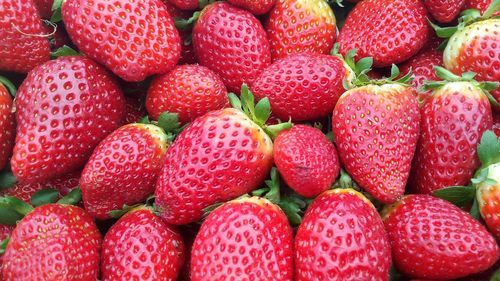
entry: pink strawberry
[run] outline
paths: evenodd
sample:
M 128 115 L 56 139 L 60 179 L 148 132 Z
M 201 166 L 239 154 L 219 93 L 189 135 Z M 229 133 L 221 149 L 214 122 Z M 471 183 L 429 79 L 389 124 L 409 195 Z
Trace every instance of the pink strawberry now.
M 451 22 L 457 18 L 461 11 L 465 3 L 465 0 L 424 0 L 425 5 L 427 9 L 435 20 L 442 23 L 447 23 Z
M 0 171 L 4 168 L 12 151 L 12 148 L 14 144 L 15 132 L 16 128 L 15 123 L 15 117 L 12 109 L 13 105 L 13 101 L 11 95 L 7 89 L 4 85 L 4 83 L 11 87 L 12 91 L 15 90 L 10 82 L 6 80 L 6 78 L 0 76 Z
M 228 0 L 228 2 L 236 6 L 240 7 L 249 11 L 253 14 L 256 15 L 260 15 L 265 14 L 271 10 L 275 4 L 277 0 Z

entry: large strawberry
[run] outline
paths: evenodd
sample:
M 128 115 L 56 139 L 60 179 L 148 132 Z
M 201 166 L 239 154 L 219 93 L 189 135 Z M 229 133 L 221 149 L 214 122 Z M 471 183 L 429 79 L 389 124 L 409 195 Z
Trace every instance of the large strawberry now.
M 391 251 L 388 239 L 381 219 L 372 203 L 360 193 L 350 188 L 348 189 L 336 189 L 325 192 L 315 199 L 309 207 L 299 228 L 295 240 L 295 281 L 322 280 L 387 280 L 391 263 Z
M 122 280 L 176 280 L 184 261 L 184 244 L 182 238 L 176 229 L 168 225 L 160 218 L 154 215 L 152 211 L 146 208 L 139 208 L 131 211 L 126 214 L 112 226 L 106 234 L 102 245 L 101 267 L 102 279 L 107 281 Z
M 283 58 L 291 54 L 305 52 L 323 54 L 328 54 L 332 48 L 336 38 L 336 20 L 332 10 L 326 1 L 322 0 L 278 0 L 275 6 L 269 15 L 266 27 L 271 47 L 271 51 L 273 60 Z
M 300 53 L 302 54 L 294 54 L 275 62 L 261 73 L 255 81 L 251 88 L 257 98 L 262 98 L 267 97 L 271 104 L 273 114 L 282 120 L 287 120 L 290 118 L 295 121 L 313 121 L 326 116 L 331 113 L 340 96 L 345 92 L 343 85 L 343 80 L 352 80 L 352 70 L 345 64 L 343 60 L 335 56 L 316 54 Z
M 169 72 L 177 63 L 181 52 L 180 38 L 173 21 L 161 0 L 142 1 L 136 0 L 126 2 L 101 0 L 66 0 L 62 5 L 62 15 L 66 29 L 72 40 L 81 51 L 91 58 L 102 64 L 126 81 L 141 81 L 150 75 Z
M 456 19 L 462 10 L 466 0 L 424 0 L 425 5 L 427 9 L 434 19 L 442 23 L 447 23 L 451 22 Z
M 400 272 L 412 277 L 439 280 L 448 280 L 466 276 L 473 273 L 477 273 L 490 268 L 499 258 L 499 249 L 495 240 L 481 224 L 459 208 L 444 200 L 427 195 L 409 195 L 393 205 L 386 207 L 383 218 L 392 248 L 393 260 Z
M 0 39 L 0 70 L 26 73 L 36 66 L 43 63 L 49 59 L 49 42 L 47 38 L 46 33 L 33 0 L 0 0 Z
M 221 109 L 229 106 L 226 87 L 220 78 L 212 71 L 204 66 L 194 65 L 184 65 L 176 68 L 167 74 L 155 78 L 151 83 L 146 100 L 146 107 L 148 112 L 153 119 L 158 119 L 161 113 L 166 111 L 178 114 L 180 123 L 186 123 L 191 121 L 198 117 L 211 111 Z
M 62 57 L 55 60 L 50 61 L 32 70 L 19 88 L 16 100 L 17 133 L 13 156 L 11 160 L 12 171 L 19 181 L 28 183 L 45 181 L 82 168 L 95 147 L 103 138 L 121 124 L 125 107 L 125 102 L 121 92 L 116 83 L 103 68 L 89 59 L 81 57 Z
M 234 5 L 240 7 L 249 11 L 253 14 L 256 15 L 260 15 L 265 14 L 271 10 L 275 4 L 277 0 L 229 0 L 227 1 Z
M 418 52 L 428 40 L 430 32 L 426 17 L 427 13 L 422 0 L 366 0 L 358 3 L 355 7 L 349 14 L 339 35 L 338 41 L 340 44 L 340 52 L 345 55 L 350 49 L 357 48 L 359 57 L 373 57 L 374 67 L 382 67 L 402 62 L 408 59 Z
M 238 8 L 225 2 L 216 2 L 204 8 L 201 13 L 197 22 L 194 27 L 192 38 L 196 55 L 200 64 L 209 68 L 219 75 L 229 91 L 238 92 L 243 83 L 251 85 L 260 72 L 271 63 L 271 57 L 269 43 L 264 29 L 259 21 L 249 12 Z
M 430 49 L 421 52 L 410 59 L 401 65 L 400 68 L 401 73 L 407 73 L 411 70 L 414 80 L 413 78 L 412 84 L 415 89 L 418 89 L 423 86 L 424 80 L 433 80 L 435 81 L 440 79 L 436 74 L 433 66 L 443 66 L 443 56 L 442 52 L 435 50 Z M 429 95 L 431 91 L 425 92 L 425 98 Z
M 0 171 L 4 168 L 12 151 L 14 143 L 15 133 L 15 117 L 13 111 L 13 101 L 11 97 L 11 92 L 15 95 L 15 89 L 12 83 L 5 78 L 0 76 Z
M 293 281 L 293 233 L 285 215 L 281 209 L 266 199 L 251 197 L 227 202 L 213 211 L 203 223 L 193 245 L 191 257 L 191 281 L 216 280 L 256 280 L 279 281 Z

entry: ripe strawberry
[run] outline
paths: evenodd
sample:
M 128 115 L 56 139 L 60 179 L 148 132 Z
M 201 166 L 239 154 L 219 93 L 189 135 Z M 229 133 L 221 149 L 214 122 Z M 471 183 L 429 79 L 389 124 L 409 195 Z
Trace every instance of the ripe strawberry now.
M 393 260 L 398 270 L 410 277 L 440 280 L 449 280 L 480 272 L 489 268 L 498 260 L 499 250 L 496 241 L 479 222 L 475 220 L 462 210 L 447 201 L 427 195 L 410 195 L 386 209 L 383 218 L 392 248 Z
M 482 183 L 478 185 L 477 194 L 478 205 L 481 215 L 486 223 L 490 232 L 498 238 L 500 238 L 500 208 L 499 210 L 500 202 L 500 163 L 495 163 L 488 167 L 487 166 L 488 174 L 488 179 L 492 179 Z
M 335 147 L 320 130 L 315 128 L 304 125 L 296 125 L 290 130 L 281 132 L 276 139 L 274 143 L 274 161 L 280 173 L 289 187 L 299 194 L 305 197 L 315 197 L 331 187 L 339 174 L 340 166 L 338 156 Z
M 422 1 L 406 0 L 399 1 L 389 0 L 365 0 L 357 4 L 349 14 L 339 35 L 338 41 L 340 44 L 340 52 L 345 55 L 349 50 L 357 48 L 359 57 L 373 57 L 373 62 L 375 67 L 382 67 L 402 62 L 408 59 L 418 52 L 428 40 L 430 33 L 430 29 L 427 22 L 427 13 Z
M 500 137 L 500 113 L 495 113 L 493 116 L 493 128 L 492 128 L 495 134 L 499 137 Z
M 80 169 L 84 164 L 99 141 L 121 124 L 125 106 L 124 99 L 120 90 L 112 78 L 103 68 L 87 58 L 79 57 L 62 57 L 55 60 L 50 61 L 32 70 L 19 88 L 16 100 L 17 135 L 11 164 L 13 173 L 20 182 L 30 183 L 46 181 L 61 175 Z
M 184 65 L 176 68 L 168 74 L 156 77 L 151 83 L 146 100 L 146 107 L 151 118 L 157 120 L 162 112 L 178 113 L 180 123 L 187 123 L 204 114 L 210 111 L 221 109 L 229 106 L 229 102 L 227 96 L 227 91 L 221 79 L 213 72 L 209 69 L 205 67 L 197 65 Z
M 156 126 L 147 124 L 129 124 L 118 129 L 106 137 L 95 149 L 84 169 L 80 181 L 80 186 L 82 190 L 82 196 L 85 208 L 90 215 L 99 219 L 106 219 L 110 217 L 109 212 L 120 209 L 125 205 L 132 205 L 141 202 L 154 192 L 155 184 L 162 165 L 167 147 L 167 136 L 163 130 Z
M 252 14 L 257 15 L 262 15 L 267 13 L 272 9 L 276 2 L 276 0 L 228 0 L 228 2 L 234 5 L 247 10 L 251 12 Z
M 203 9 L 197 22 L 194 27 L 192 37 L 194 49 L 197 57 L 200 64 L 209 68 L 219 75 L 229 91 L 238 92 L 244 82 L 251 86 L 256 77 L 271 63 L 270 49 L 266 34 L 260 22 L 249 12 L 235 7 L 225 2 L 216 2 Z
M 332 48 L 336 38 L 336 20 L 332 10 L 326 1 L 322 0 L 277 0 L 275 6 L 269 15 L 266 27 L 271 47 L 271 51 L 273 60 L 283 58 L 291 54 L 307 52 L 309 53 L 328 54 Z
M 486 11 L 493 1 L 494 0 L 465 0 L 465 3 L 464 10 L 470 9 L 474 9 L 479 10 L 482 15 L 485 11 Z
M 224 204 L 213 211 L 203 223 L 193 245 L 191 260 L 191 281 L 212 280 L 257 280 L 280 281 L 291 281 L 293 277 L 293 235 L 292 230 L 283 211 L 277 206 L 265 199 L 257 197 L 253 197 L 234 200 Z
M 178 8 L 182 10 L 194 10 L 198 8 L 199 6 L 199 0 L 166 0 L 168 1 L 172 4 L 176 6 Z
M 358 184 L 378 200 L 384 203 L 389 203 L 393 202 L 404 193 L 413 157 L 419 134 L 419 120 L 420 116 L 415 90 L 410 87 L 395 83 L 379 85 L 371 84 L 350 90 L 341 96 L 333 112 L 332 127 L 340 157 L 346 170 Z
M 15 227 L 13 226 L 0 224 L 0 241 L 2 241 L 10 237 Z M 0 280 L 3 280 L 1 274 L 3 270 L 3 253 L 0 253 Z
M 114 224 L 107 233 L 104 239 L 102 249 L 101 270 L 103 280 L 176 280 L 182 266 L 184 259 L 184 247 L 182 238 L 175 228 L 168 225 L 161 219 L 153 214 L 152 210 L 146 209 L 136 209 L 127 213 Z
M 46 35 L 40 17 L 37 11 L 33 0 L 0 0 L 0 7 L 3 7 L 0 11 L 0 70 L 26 73 L 36 66 L 43 63 L 48 60 L 50 55 L 49 42 L 44 36 L 39 35 Z
M 436 66 L 443 66 L 443 56 L 442 52 L 435 50 L 429 50 L 423 51 L 413 57 L 401 65 L 400 68 L 401 73 L 407 73 L 411 70 L 414 78 L 412 84 L 415 89 L 418 89 L 423 86 L 424 80 L 431 80 L 436 81 L 440 79 L 436 74 L 433 67 Z M 432 91 L 428 91 L 423 95 L 426 97 L 430 95 Z
M 177 27 L 181 40 L 181 49 L 182 47 L 180 58 L 178 63 L 179 65 L 186 64 L 196 64 L 197 62 L 192 42 L 192 27 L 183 29 Z M 188 20 L 193 16 L 193 12 L 191 11 L 182 10 L 178 8 L 166 0 L 163 0 L 167 10 L 173 19 L 176 21 L 179 19 Z
M 447 23 L 451 22 L 456 19 L 462 10 L 466 0 L 424 0 L 425 5 L 427 9 L 434 19 L 442 23 Z
M 352 79 L 352 71 L 339 57 L 326 55 L 301 53 L 303 54 L 294 54 L 283 59 L 277 61 L 263 71 L 257 78 L 251 88 L 257 98 L 261 98 L 268 97 L 271 104 L 273 113 L 282 120 L 287 120 L 290 118 L 295 121 L 313 121 L 326 116 L 331 113 L 338 99 L 345 91 L 342 83 L 344 79 Z
M 295 281 L 315 280 L 387 280 L 391 263 L 391 252 L 389 242 L 382 221 L 375 208 L 360 192 L 350 189 L 336 189 L 327 191 L 314 200 L 309 207 L 299 228 L 295 240 L 295 266 L 296 274 Z
M 172 69 L 178 62 L 181 50 L 179 34 L 175 28 L 174 23 L 161 0 L 155 0 L 145 1 L 135 0 L 124 3 L 118 1 L 112 2 L 105 0 L 66 0 L 62 6 L 62 14 L 65 26 L 72 40 L 81 51 L 91 58 L 102 64 L 126 81 L 142 81 L 149 75 L 165 73 Z
M 6 78 L 0 76 L 0 171 L 4 168 L 12 151 L 14 143 L 15 133 L 15 117 L 12 111 L 13 102 L 11 96 L 9 92 L 3 83 L 8 83 L 9 86 L 12 85 L 9 81 L 6 81 Z M 9 87 L 13 90 L 15 88 Z
M 53 13 L 52 10 L 53 0 L 33 0 L 39 13 L 42 18 L 49 19 L 51 18 Z
M 3 258 L 4 262 L 3 275 L 4 280 L 67 280 L 94 281 L 98 279 L 99 267 L 99 254 L 101 246 L 101 236 L 91 217 L 81 208 L 69 205 L 49 204 L 34 209 L 21 220 L 13 232 Z
M 132 97 L 126 97 L 126 102 L 125 115 L 124 119 L 123 124 L 127 124 L 139 122 L 145 115 L 147 115 L 146 111 L 140 99 Z

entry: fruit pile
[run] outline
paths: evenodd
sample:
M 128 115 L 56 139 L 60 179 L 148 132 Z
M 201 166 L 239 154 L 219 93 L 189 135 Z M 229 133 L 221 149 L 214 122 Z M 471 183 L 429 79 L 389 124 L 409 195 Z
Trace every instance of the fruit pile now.
M 226 0 L 0 0 L 0 242 L 0 281 L 104 280 L 261 281 L 500 280 L 500 0 Z

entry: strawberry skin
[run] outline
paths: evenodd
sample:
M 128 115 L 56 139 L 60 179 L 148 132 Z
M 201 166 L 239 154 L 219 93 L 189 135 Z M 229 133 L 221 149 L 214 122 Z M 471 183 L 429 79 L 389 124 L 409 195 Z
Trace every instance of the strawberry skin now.
M 499 250 L 496 242 L 486 228 L 468 214 L 454 205 L 444 200 L 427 195 L 408 195 L 385 211 L 384 222 L 392 248 L 393 260 L 399 271 L 411 277 L 439 280 L 448 280 L 462 277 L 488 269 L 498 260 Z
M 161 168 L 167 147 L 167 136 L 163 130 L 155 125 L 145 124 L 129 124 L 118 129 L 109 135 L 98 145 L 84 168 L 80 181 L 80 186 L 82 190 L 82 196 L 85 208 L 90 215 L 99 219 L 108 219 L 110 211 L 121 209 L 125 204 L 129 206 L 141 202 L 154 192 L 156 181 Z
M 483 14 L 487 9 L 489 7 L 493 0 L 466 0 L 464 10 L 469 9 L 474 9 L 478 10 Z
M 99 260 L 102 238 L 91 217 L 81 208 L 69 205 L 49 204 L 35 209 L 20 221 L 13 232 L 4 255 L 4 261 L 3 276 L 4 280 L 67 280 L 94 281 L 98 279 L 99 267 Z
M 336 189 L 327 191 L 316 198 L 309 207 L 299 228 L 295 240 L 295 259 L 296 281 L 321 280 L 387 280 L 391 263 L 391 252 L 389 242 L 381 219 L 371 202 L 358 192 L 352 189 Z
M 500 171 L 500 163 L 496 163 L 488 167 L 489 170 L 488 177 L 496 181 L 496 183 L 482 183 L 478 185 L 477 192 L 477 197 L 479 209 L 481 215 L 489 229 L 491 233 L 500 239 Z
M 424 45 L 427 41 L 430 35 L 430 29 L 427 22 L 427 13 L 423 3 L 419 0 L 365 0 L 358 3 L 349 14 L 339 35 L 338 41 L 340 45 L 340 53 L 344 55 L 350 50 L 356 48 L 358 58 L 369 57 L 373 57 L 373 65 L 376 67 L 383 67 L 402 62 L 408 59 L 418 52 Z
M 0 224 L 0 241 L 2 241 L 5 239 L 10 237 L 15 227 L 16 226 L 4 225 Z M 3 271 L 3 254 L 0 254 L 0 280 L 3 280 L 1 274 Z
M 228 0 L 228 2 L 234 5 L 247 10 L 251 12 L 252 14 L 257 15 L 261 15 L 265 14 L 271 10 L 275 4 L 277 0 Z
M 313 121 L 325 117 L 331 113 L 340 96 L 345 92 L 342 83 L 343 79 L 351 79 L 351 71 L 340 58 L 328 55 L 300 53 L 302 54 L 294 54 L 275 62 L 263 71 L 255 81 L 251 89 L 257 99 L 268 98 L 271 104 L 272 111 L 275 116 L 282 120 L 287 120 L 290 118 L 294 121 Z
M 449 23 L 456 19 L 459 15 L 465 3 L 465 0 L 424 0 L 425 5 L 427 9 L 434 19 L 442 23 Z
M 0 70 L 26 73 L 36 66 L 43 63 L 48 60 L 50 55 L 49 42 L 47 38 L 31 35 L 42 35 L 47 34 L 43 26 L 39 15 L 33 0 L 0 0 L 0 7 L 3 7 L 0 11 Z
M 15 116 L 12 112 L 13 101 L 9 92 L 4 85 L 0 82 L 0 171 L 4 168 L 12 151 L 14 144 L 16 126 L 15 125 Z
M 123 124 L 137 123 L 138 122 L 146 115 L 147 115 L 146 111 L 140 99 L 133 97 L 126 97 L 126 101 L 125 116 L 123 122 Z
M 315 128 L 304 125 L 296 125 L 291 129 L 280 133 L 274 143 L 274 160 L 279 172 L 289 187 L 299 194 L 305 197 L 315 197 L 332 186 L 340 171 L 340 165 L 337 153 L 335 147 L 320 130 Z
M 432 68 L 435 66 L 443 66 L 443 53 L 436 50 L 430 49 L 421 52 L 410 59 L 404 63 L 400 67 L 400 71 L 401 75 L 405 75 L 411 70 L 414 78 L 412 82 L 413 86 L 416 90 L 423 86 L 423 82 L 426 80 L 435 81 L 441 80 L 436 74 L 435 70 Z M 430 94 L 430 90 L 424 94 L 427 96 Z
M 285 215 L 281 209 L 266 199 L 252 197 L 231 201 L 219 207 L 211 213 L 203 223 L 193 245 L 191 259 L 191 281 L 243 280 L 291 281 L 293 277 L 293 233 Z
M 118 280 L 141 280 L 145 281 L 150 280 L 176 280 L 184 261 L 184 244 L 182 238 L 176 229 L 168 225 L 160 218 L 154 215 L 152 211 L 147 209 L 135 209 L 126 214 L 115 223 L 106 234 L 103 243 L 102 250 L 101 265 L 102 279 L 107 281 Z
M 161 0 L 142 1 L 138 0 L 128 1 L 124 3 L 118 1 L 96 0 L 92 1 L 82 0 L 66 0 L 62 6 L 62 15 L 66 29 L 72 40 L 79 49 L 91 58 L 105 66 L 121 78 L 127 81 L 142 81 L 148 76 L 155 74 L 166 73 L 176 65 L 180 57 L 181 48 L 179 35 L 172 19 Z
M 50 61 L 32 70 L 19 88 L 16 100 L 17 135 L 11 164 L 13 173 L 20 182 L 30 183 L 46 181 L 81 168 L 91 154 L 96 145 L 108 134 L 120 125 L 124 114 L 125 104 L 124 98 L 119 88 L 115 82 L 103 68 L 87 58 L 79 57 L 63 57 Z
M 493 125 L 492 129 L 497 136 L 498 137 L 500 137 L 500 113 L 495 113 L 493 116 Z
M 488 99 L 482 92 L 480 88 L 468 82 L 451 82 L 435 91 L 432 96 L 427 99 L 421 111 L 421 133 L 412 169 L 412 174 L 409 182 L 413 192 L 427 194 L 435 190 L 450 186 L 467 185 L 480 163 L 476 151 L 483 132 L 492 127 L 492 116 L 491 109 Z
M 273 60 L 283 58 L 291 54 L 307 52 L 309 53 L 328 54 L 332 48 L 336 38 L 336 20 L 332 10 L 326 1 L 322 0 L 278 0 L 275 6 L 269 15 L 266 27 L 271 47 L 271 51 Z
M 168 0 L 169 2 L 178 8 L 182 10 L 194 10 L 198 8 L 199 4 L 199 0 Z
M 162 112 L 178 113 L 180 123 L 187 123 L 211 111 L 221 109 L 229 106 L 226 87 L 220 78 L 212 71 L 204 66 L 194 65 L 184 65 L 176 68 L 168 74 L 156 77 L 151 83 L 146 100 L 146 107 L 148 112 L 153 119 L 157 120 Z
M 216 2 L 204 8 L 200 15 L 198 20 L 193 29 L 192 39 L 196 55 L 200 64 L 209 68 L 219 75 L 229 91 L 239 93 L 243 82 L 250 86 L 263 69 L 270 65 L 271 61 L 271 57 L 269 43 L 264 29 L 261 24 L 250 12 L 237 8 L 232 5 L 225 2 Z
M 193 121 L 176 139 L 167 152 L 164 164 L 157 183 L 155 192 L 156 198 L 155 203 L 161 216 L 170 224 L 184 224 L 196 221 L 201 218 L 204 208 L 219 202 L 223 202 L 240 196 L 258 187 L 268 175 L 272 165 L 273 145 L 271 140 L 264 131 L 243 113 L 233 108 L 228 108 L 223 110 L 213 111 Z
M 52 10 L 53 0 L 33 0 L 39 13 L 41 17 L 46 19 L 50 19 L 53 13 Z
M 350 90 L 341 96 L 333 113 L 333 132 L 341 160 L 346 170 L 358 184 L 378 200 L 384 203 L 389 203 L 393 202 L 404 193 L 419 134 L 419 121 L 420 117 L 415 89 L 397 84 L 385 84 L 380 86 L 376 85 L 368 85 Z

